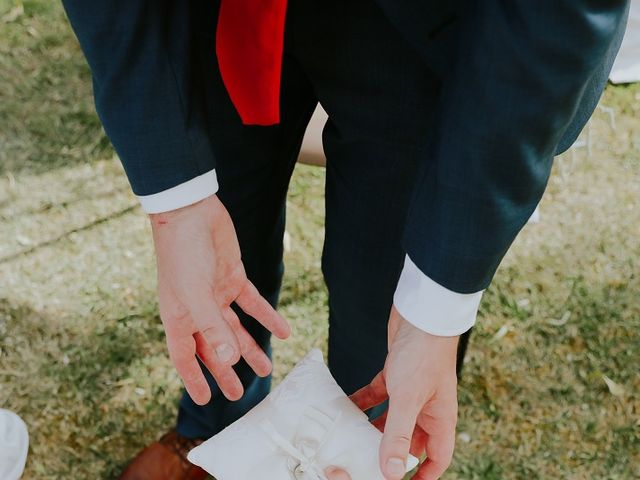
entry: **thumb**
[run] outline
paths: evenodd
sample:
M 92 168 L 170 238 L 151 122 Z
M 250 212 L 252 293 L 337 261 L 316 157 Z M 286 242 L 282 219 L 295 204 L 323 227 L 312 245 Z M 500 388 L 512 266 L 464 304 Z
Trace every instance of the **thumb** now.
M 350 475 L 346 472 L 338 468 L 334 467 L 330 467 L 325 470 L 325 474 L 328 480 L 351 480 Z
M 411 398 L 399 398 L 391 395 L 389 401 L 389 406 L 386 424 L 380 448 L 380 467 L 384 475 L 387 480 L 402 480 L 406 474 L 407 460 L 410 449 L 412 436 L 421 406 L 417 404 L 417 401 Z

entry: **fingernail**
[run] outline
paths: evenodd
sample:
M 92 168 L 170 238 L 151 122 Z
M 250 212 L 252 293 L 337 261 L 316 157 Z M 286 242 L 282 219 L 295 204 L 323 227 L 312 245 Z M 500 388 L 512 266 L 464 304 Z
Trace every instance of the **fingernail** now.
M 402 458 L 390 458 L 387 462 L 387 467 L 388 473 L 396 477 L 401 478 L 406 472 L 406 467 L 405 462 Z
M 231 362 L 234 352 L 233 348 L 228 344 L 220 344 L 216 349 L 216 354 L 219 360 L 225 363 Z

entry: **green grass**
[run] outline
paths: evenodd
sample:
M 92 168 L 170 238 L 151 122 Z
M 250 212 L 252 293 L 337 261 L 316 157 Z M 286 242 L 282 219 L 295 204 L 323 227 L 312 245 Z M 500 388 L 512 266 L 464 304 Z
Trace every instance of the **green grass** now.
M 155 275 L 147 221 L 129 191 L 123 174 L 93 112 L 89 73 L 57 1 L 33 0 L 23 3 L 24 12 L 11 21 L 0 19 L 0 406 L 14 409 L 26 419 L 33 439 L 25 479 L 76 478 L 114 478 L 131 455 L 172 424 L 181 385 L 167 358 L 155 303 Z M 460 391 L 460 440 L 448 479 L 593 478 L 619 479 L 640 478 L 640 276 L 640 86 L 609 88 L 602 102 L 616 111 L 617 129 L 610 130 L 605 113 L 597 113 L 592 123 L 593 151 L 589 158 L 583 150 L 560 157 L 542 206 L 542 223 L 526 227 L 509 253 L 484 299 Z M 289 198 L 291 249 L 286 253 L 287 272 L 282 299 L 282 312 L 295 323 L 293 340 L 275 344 L 276 376 L 280 379 L 310 346 L 325 347 L 327 297 L 318 263 L 322 240 L 324 171 L 302 166 L 296 172 Z M 0 0 L 0 18 L 18 4 Z M 604 381 L 605 375 L 621 387 L 612 394 Z

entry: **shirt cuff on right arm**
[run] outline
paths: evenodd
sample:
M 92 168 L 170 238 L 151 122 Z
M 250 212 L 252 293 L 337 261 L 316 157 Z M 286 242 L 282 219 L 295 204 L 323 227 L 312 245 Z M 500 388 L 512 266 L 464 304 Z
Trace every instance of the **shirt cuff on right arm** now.
M 186 206 L 194 204 L 216 193 L 219 187 L 215 169 L 208 172 L 167 190 L 151 195 L 137 196 L 143 210 L 148 214 L 161 213 L 182 208 Z

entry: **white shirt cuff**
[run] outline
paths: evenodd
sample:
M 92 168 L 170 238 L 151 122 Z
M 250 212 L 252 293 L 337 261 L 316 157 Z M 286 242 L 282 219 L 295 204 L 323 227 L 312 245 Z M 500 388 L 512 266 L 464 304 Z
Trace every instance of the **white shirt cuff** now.
M 420 270 L 407 255 L 394 297 L 394 305 L 402 317 L 421 330 L 436 336 L 457 336 L 469 330 L 475 324 L 478 309 L 484 290 L 469 294 L 463 294 L 452 291 L 442 286 L 431 279 Z
M 143 196 L 137 196 L 143 210 L 148 214 L 161 213 L 181 208 L 198 202 L 216 193 L 219 188 L 215 169 L 208 172 L 181 184 L 164 191 L 155 194 Z

